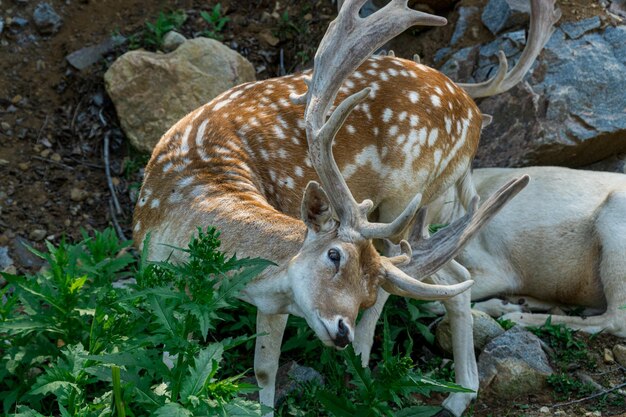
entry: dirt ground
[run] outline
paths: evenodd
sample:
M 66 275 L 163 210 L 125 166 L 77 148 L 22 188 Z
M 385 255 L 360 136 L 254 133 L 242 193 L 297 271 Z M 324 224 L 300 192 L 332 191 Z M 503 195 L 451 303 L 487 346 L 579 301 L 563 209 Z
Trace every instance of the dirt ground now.
M 116 49 L 102 61 L 81 72 L 71 67 L 64 58 L 71 52 L 106 41 L 114 32 L 127 36 L 141 31 L 147 19 L 154 22 L 160 11 L 184 10 L 188 18 L 181 31 L 189 38 L 198 34 L 202 21 L 198 12 L 211 9 L 216 2 L 189 0 L 166 1 L 162 0 L 51 0 L 47 1 L 64 20 L 59 32 L 50 36 L 39 34 L 32 20 L 33 11 L 38 2 L 19 0 L 0 0 L 0 16 L 5 24 L 0 36 L 0 247 L 8 247 L 17 271 L 33 271 L 41 266 L 40 261 L 23 248 L 26 243 L 42 250 L 46 241 L 56 243 L 64 236 L 78 239 L 81 230 L 102 229 L 115 223 L 129 237 L 133 206 L 132 199 L 141 180 L 141 169 L 147 158 L 130 148 L 120 128 L 113 106 L 105 92 L 102 76 L 108 65 L 128 48 L 128 43 Z M 223 33 L 223 42 L 249 59 L 257 70 L 257 78 L 264 79 L 299 70 L 309 63 L 325 29 L 336 12 L 330 0 L 284 1 L 259 0 L 241 1 L 222 0 L 222 11 L 230 19 Z M 401 57 L 418 53 L 427 64 L 436 50 L 446 45 L 452 33 L 452 26 L 408 32 L 391 44 Z M 519 404 L 533 404 L 529 410 L 510 402 L 505 404 L 482 397 L 475 406 L 474 416 L 543 415 L 535 411 L 542 405 L 554 403 L 547 392 L 545 396 L 520 400 Z M 604 13 L 598 3 L 584 0 L 562 0 L 563 20 L 575 20 Z M 624 370 L 603 364 L 597 369 L 602 378 L 624 379 Z M 594 408 L 593 403 L 584 403 L 564 408 L 566 415 L 581 416 Z M 122 207 L 118 212 L 113 206 L 104 166 L 110 166 L 113 187 Z M 469 42 L 491 40 L 491 35 L 478 24 Z M 596 341 L 598 352 L 615 343 L 610 337 L 600 336 Z M 436 11 L 455 21 L 455 9 L 445 6 Z M 621 415 L 620 410 L 606 406 L 601 415 Z M 109 161 L 105 163 L 105 136 L 108 143 Z M 463 0 L 465 4 L 483 3 L 487 0 Z M 285 27 L 285 11 L 294 27 Z

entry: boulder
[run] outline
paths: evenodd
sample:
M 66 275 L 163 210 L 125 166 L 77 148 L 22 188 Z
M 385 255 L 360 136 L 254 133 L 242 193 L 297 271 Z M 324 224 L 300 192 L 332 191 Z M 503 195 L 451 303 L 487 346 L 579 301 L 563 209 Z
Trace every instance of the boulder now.
M 487 344 L 478 359 L 478 370 L 480 382 L 480 390 L 498 398 L 509 400 L 539 392 L 545 388 L 547 383 L 547 377 L 553 373 L 545 353 L 542 349 L 540 339 L 533 334 L 525 330 L 519 326 L 515 326 Z
M 626 26 L 609 27 L 597 31 L 594 21 L 577 21 L 578 28 L 568 27 L 569 36 L 562 28 L 556 30 L 525 81 L 507 92 L 482 100 L 480 107 L 483 112 L 494 116 L 494 122 L 484 130 L 475 162 L 476 166 L 562 165 L 573 167 L 585 166 L 626 151 L 626 96 L 620 86 L 626 85 Z M 517 61 L 524 46 L 523 31 L 501 35 L 496 41 L 481 46 L 477 55 L 467 48 L 455 52 L 441 69 L 452 76 L 465 74 L 460 69 L 472 68 L 472 75 L 466 78 L 452 78 L 459 81 L 480 82 L 494 75 L 497 67 L 496 51 L 503 48 L 511 66 Z
M 216 40 L 205 38 L 197 38 L 185 42 L 174 51 L 167 54 L 161 54 L 144 51 L 131 51 L 118 58 L 105 74 L 105 85 L 108 93 L 114 103 L 122 128 L 134 147 L 145 152 L 150 152 L 163 134 L 175 123 L 190 111 L 209 101 L 221 93 L 236 85 L 255 80 L 255 74 L 253 65 L 236 52 Z
M 481 311 L 473 310 L 471 312 L 473 320 L 473 332 L 474 348 L 480 351 L 494 338 L 504 333 L 504 329 L 499 325 L 497 321 L 487 314 Z M 452 348 L 451 331 L 449 317 L 447 314 L 438 325 L 436 331 L 436 339 L 441 348 L 451 354 Z
M 472 36 L 472 31 L 475 27 L 473 26 L 475 17 L 479 14 L 480 10 L 478 7 L 472 6 L 463 6 L 458 8 L 458 12 L 459 16 L 456 22 L 453 34 L 450 40 L 450 45 L 456 45 L 465 39 Z
M 507 29 L 525 24 L 528 21 L 530 13 L 530 2 L 527 0 L 490 0 L 485 7 L 481 16 L 483 24 L 488 28 L 490 32 L 496 35 Z

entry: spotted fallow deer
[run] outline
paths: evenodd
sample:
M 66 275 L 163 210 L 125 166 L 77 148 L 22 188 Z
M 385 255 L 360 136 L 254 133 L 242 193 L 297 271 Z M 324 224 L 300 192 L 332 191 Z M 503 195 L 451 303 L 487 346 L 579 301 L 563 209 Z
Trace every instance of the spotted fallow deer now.
M 543 325 L 548 317 L 547 312 L 555 307 L 566 308 L 583 307 L 585 317 L 552 314 L 552 323 L 558 323 L 590 333 L 603 331 L 626 338 L 626 254 L 626 174 L 575 170 L 559 167 L 530 167 L 526 168 L 497 168 L 475 169 L 472 175 L 479 195 L 486 196 L 511 179 L 525 173 L 534 179 L 529 186 L 458 253 L 457 260 L 468 269 L 475 282 L 471 294 L 475 309 L 482 310 L 495 317 L 503 317 L 523 325 L 538 326 Z M 465 213 L 453 189 L 429 205 L 428 222 L 445 223 Z
M 303 316 L 324 344 L 341 348 L 355 340 L 355 323 L 358 310 L 374 306 L 379 295 L 390 293 L 422 299 L 446 299 L 464 292 L 473 283 L 469 280 L 451 285 L 425 284 L 418 279 L 435 273 L 492 217 L 529 182 L 526 176 L 508 183 L 477 209 L 477 198 L 469 198 L 465 205 L 467 214 L 430 239 L 422 239 L 413 250 L 402 240 L 421 205 L 430 201 L 451 186 L 470 187 L 469 167 L 476 149 L 482 123 L 481 113 L 468 95 L 441 73 L 412 61 L 391 57 L 368 57 L 387 40 L 414 24 L 443 25 L 446 19 L 408 9 L 405 1 L 395 0 L 368 18 L 357 17 L 364 0 L 346 1 L 336 20 L 332 22 L 315 56 L 313 72 L 236 86 L 185 117 L 164 134 L 153 152 L 135 210 L 134 238 L 140 245 L 149 231 L 153 237 L 148 256 L 156 261 L 172 255 L 168 245 L 184 246 L 199 226 L 214 225 L 220 230 L 224 250 L 238 255 L 270 259 L 277 264 L 252 281 L 240 294 L 240 298 L 258 307 L 254 366 L 262 403 L 272 406 L 281 341 L 288 314 Z M 457 382 L 474 390 L 479 386 L 473 356 L 456 363 Z M 400 244 L 404 254 L 390 258 L 377 254 L 372 239 L 392 239 Z M 444 405 L 459 415 L 476 394 L 452 393 Z M 470 318 L 459 308 L 461 341 L 472 344 Z M 418 266 L 419 274 L 412 278 L 398 267 L 410 260 Z M 463 300 L 469 307 L 469 294 Z

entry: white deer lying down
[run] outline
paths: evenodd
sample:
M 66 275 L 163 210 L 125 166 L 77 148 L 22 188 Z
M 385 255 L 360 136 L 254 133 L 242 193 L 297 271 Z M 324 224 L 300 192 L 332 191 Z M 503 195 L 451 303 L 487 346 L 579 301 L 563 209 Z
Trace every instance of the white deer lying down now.
M 466 245 L 455 259 L 468 269 L 475 283 L 471 290 L 472 301 L 477 301 L 474 307 L 496 317 L 504 314 L 503 318 L 525 325 L 542 325 L 549 316 L 536 311 L 545 312 L 556 306 L 585 307 L 585 314 L 596 314 L 586 317 L 552 315 L 552 323 L 559 323 L 590 333 L 605 331 L 620 337 L 626 337 L 626 310 L 619 308 L 626 305 L 626 174 L 575 170 L 558 167 L 532 167 L 528 168 L 490 168 L 473 170 L 473 179 L 480 197 L 491 195 L 501 184 L 527 173 L 531 178 L 530 184 Z M 446 223 L 464 213 L 452 189 L 430 205 L 427 223 Z M 493 297 L 506 297 L 510 302 L 500 300 Z

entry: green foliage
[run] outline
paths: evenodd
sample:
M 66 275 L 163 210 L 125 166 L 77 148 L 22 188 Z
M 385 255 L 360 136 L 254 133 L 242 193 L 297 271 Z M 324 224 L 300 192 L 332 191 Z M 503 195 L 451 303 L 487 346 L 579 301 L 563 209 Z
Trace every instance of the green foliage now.
M 222 15 L 221 4 L 217 3 L 212 9 L 210 13 L 203 11 L 200 12 L 200 15 L 204 21 L 208 24 L 209 28 L 203 31 L 200 35 L 211 38 L 218 40 L 220 40 L 224 37 L 219 33 L 222 32 L 226 24 L 230 19 Z
M 428 230 L 431 235 L 436 233 L 440 230 L 448 226 L 448 224 L 444 224 L 432 223 L 434 224 L 429 224 L 428 229 Z
M 160 12 L 158 17 L 154 22 L 146 21 L 144 29 L 139 33 L 134 34 L 129 37 L 129 49 L 136 49 L 142 47 L 149 49 L 160 49 L 163 44 L 163 40 L 166 34 L 170 31 L 178 29 L 183 25 L 187 18 L 187 16 L 184 11 L 180 10 L 166 13 Z
M 516 325 L 516 323 L 510 320 L 501 318 L 497 318 L 496 320 L 498 323 L 505 331 L 510 329 Z
M 313 35 L 310 26 L 311 22 L 309 16 L 310 16 L 311 6 L 307 4 L 304 4 L 298 8 L 298 13 L 294 15 L 290 15 L 288 9 L 281 13 L 277 25 L 272 33 L 282 42 L 289 42 L 295 45 L 297 62 L 285 70 L 291 72 L 298 66 L 302 66 L 306 64 L 313 58 L 315 51 L 314 42 L 312 42 Z
M 553 396 L 558 401 L 562 401 L 588 396 L 594 392 L 594 388 L 591 384 L 583 383 L 567 374 L 563 373 L 556 373 L 549 376 L 547 380 L 548 384 L 553 388 Z
M 219 311 L 227 308 L 242 287 L 271 263 L 265 260 L 228 258 L 219 249 L 219 234 L 210 227 L 205 233 L 200 230 L 185 251 L 189 260 L 176 264 L 171 262 L 147 263 L 144 256 L 138 262 L 128 251 L 131 242 L 120 242 L 111 229 L 90 237 L 83 233 L 83 241 L 73 245 L 62 241 L 57 248 L 49 244 L 46 253 L 32 251 L 50 263 L 47 270 L 34 276 L 3 275 L 13 292 L 4 291 L 8 302 L 2 306 L 0 329 L 2 364 L 0 368 L 0 396 L 5 414 L 16 409 L 24 415 L 96 416 L 193 415 L 261 415 L 260 406 L 239 396 L 256 390 L 255 386 L 241 382 L 241 375 L 218 376 L 225 352 L 249 340 L 251 336 L 242 336 L 206 343 L 210 330 L 215 328 Z M 137 284 L 122 286 L 112 284 L 135 277 Z M 176 364 L 168 368 L 164 362 L 168 357 Z
M 472 392 L 457 385 L 436 380 L 425 376 L 417 369 L 409 355 L 393 354 L 395 343 L 392 336 L 392 329 L 385 315 L 383 322 L 383 332 L 382 359 L 373 370 L 361 367 L 361 358 L 355 354 L 351 346 L 343 351 L 324 350 L 318 362 L 318 367 L 327 380 L 324 386 L 314 383 L 303 386 L 303 393 L 299 397 L 289 396 L 279 410 L 279 415 L 297 415 L 310 417 L 321 416 L 334 416 L 338 417 L 357 416 L 373 417 L 382 416 L 431 416 L 440 411 L 440 407 L 426 406 L 416 400 L 415 395 L 428 395 L 432 392 Z
M 549 316 L 545 323 L 542 327 L 530 327 L 529 330 L 542 339 L 554 350 L 555 355 L 554 359 L 559 367 L 564 370 L 572 363 L 579 364 L 590 368 L 594 366 L 594 362 L 590 356 L 586 342 L 577 335 L 577 331 L 571 329 L 562 324 L 557 324 L 553 325 Z

